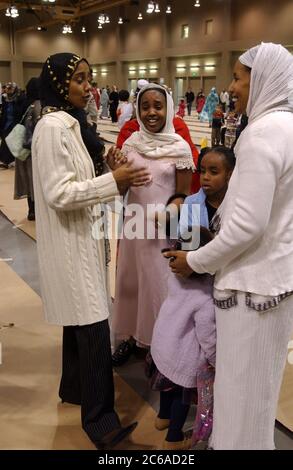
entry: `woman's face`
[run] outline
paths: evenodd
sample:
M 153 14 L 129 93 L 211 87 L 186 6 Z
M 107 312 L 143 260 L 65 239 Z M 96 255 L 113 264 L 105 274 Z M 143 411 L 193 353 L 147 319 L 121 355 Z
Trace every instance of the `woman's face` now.
M 72 76 L 70 82 L 69 87 L 68 100 L 74 107 L 79 108 L 84 108 L 87 104 L 90 97 L 90 92 L 91 86 L 90 82 L 91 76 L 89 67 L 87 63 L 83 61 L 81 61 Z
M 157 133 L 161 131 L 165 125 L 166 121 L 166 116 L 167 110 L 166 99 L 164 95 L 160 92 L 154 90 L 150 90 L 145 92 L 142 96 L 140 102 L 140 117 L 146 129 L 150 132 Z
M 233 75 L 233 79 L 229 87 L 229 92 L 231 92 L 235 107 L 235 111 L 240 114 L 242 114 L 246 112 L 247 105 L 249 96 L 250 84 L 250 71 L 244 65 L 237 61 L 234 67 Z

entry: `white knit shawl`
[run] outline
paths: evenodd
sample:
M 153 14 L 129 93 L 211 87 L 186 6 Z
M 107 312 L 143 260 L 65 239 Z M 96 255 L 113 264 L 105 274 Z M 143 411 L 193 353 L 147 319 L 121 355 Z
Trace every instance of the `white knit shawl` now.
M 250 92 L 247 107 L 247 114 L 249 118 L 249 124 L 261 117 L 273 111 L 293 111 L 293 57 L 283 46 L 271 43 L 263 43 L 250 49 L 239 57 L 239 61 L 251 69 Z
M 142 88 L 138 95 L 136 103 L 139 103 L 139 96 L 148 89 L 162 89 L 166 95 L 167 103 L 167 110 L 166 123 L 161 132 L 155 133 L 149 132 L 145 127 L 140 118 L 140 111 L 137 106 L 137 119 L 140 126 L 140 130 L 132 134 L 126 141 L 125 146 L 133 148 L 139 153 L 147 157 L 152 158 L 175 157 L 188 158 L 192 159 L 191 149 L 189 145 L 180 135 L 176 134 L 173 125 L 174 111 L 174 107 L 172 98 L 163 87 L 157 84 L 152 83 Z

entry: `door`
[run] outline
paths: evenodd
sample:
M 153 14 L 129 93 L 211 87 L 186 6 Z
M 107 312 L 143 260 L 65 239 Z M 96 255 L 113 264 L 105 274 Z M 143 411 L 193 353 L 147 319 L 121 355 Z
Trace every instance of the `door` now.
M 189 78 L 189 85 L 195 96 L 195 98 L 201 88 L 201 78 L 199 77 L 195 77 L 197 78 Z
M 137 87 L 137 79 L 135 78 L 132 79 L 128 79 L 128 89 L 129 93 L 130 93 L 132 89 L 135 93 L 135 91 Z
M 206 97 L 210 92 L 212 87 L 216 87 L 216 77 L 214 76 L 210 76 L 212 77 L 203 77 L 203 83 L 204 93 Z
M 174 98 L 174 102 L 175 110 L 177 110 L 177 107 L 180 99 L 185 98 L 185 94 L 187 90 L 187 82 L 186 78 L 176 78 L 175 81 Z

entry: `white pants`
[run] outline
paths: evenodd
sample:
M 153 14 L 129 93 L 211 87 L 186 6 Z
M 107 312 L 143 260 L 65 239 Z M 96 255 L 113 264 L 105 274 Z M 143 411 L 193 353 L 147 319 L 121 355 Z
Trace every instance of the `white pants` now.
M 275 449 L 274 440 L 274 427 L 280 388 L 288 352 L 287 348 L 288 342 L 292 337 L 293 327 L 293 295 L 285 299 L 276 307 L 262 313 L 246 306 L 245 301 L 245 293 L 238 291 L 237 296 L 238 305 L 225 309 L 216 307 L 217 347 L 216 372 L 214 391 L 214 419 L 213 430 L 210 445 L 216 450 L 226 449 L 231 450 L 271 450 Z

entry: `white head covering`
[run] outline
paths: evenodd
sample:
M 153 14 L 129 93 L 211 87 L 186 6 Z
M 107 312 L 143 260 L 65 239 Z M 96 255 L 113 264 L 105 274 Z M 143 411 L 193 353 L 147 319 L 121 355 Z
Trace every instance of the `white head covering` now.
M 283 46 L 271 43 L 263 43 L 250 49 L 239 57 L 240 62 L 251 69 L 250 92 L 247 107 L 247 114 L 249 118 L 249 124 L 253 121 L 271 112 L 278 111 L 288 111 L 293 112 L 293 57 Z
M 137 83 L 137 87 L 139 90 L 143 88 L 145 86 L 149 84 L 149 82 L 147 80 L 143 79 L 139 79 Z
M 160 157 L 173 157 L 192 158 L 191 150 L 189 145 L 180 135 L 176 134 L 173 125 L 174 111 L 174 107 L 172 98 L 163 87 L 157 84 L 152 83 L 143 87 L 139 93 L 137 99 L 137 103 L 140 103 L 140 98 L 143 93 L 148 90 L 162 90 L 166 97 L 167 107 L 166 123 L 162 131 L 157 133 L 149 132 L 145 127 L 140 118 L 140 113 L 139 106 L 137 106 L 137 119 L 140 126 L 140 130 L 132 134 L 126 141 L 125 146 L 134 148 L 137 152 L 149 157 L 157 158 Z

